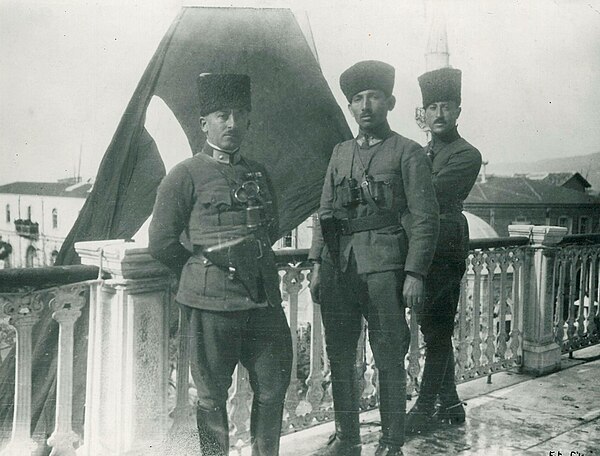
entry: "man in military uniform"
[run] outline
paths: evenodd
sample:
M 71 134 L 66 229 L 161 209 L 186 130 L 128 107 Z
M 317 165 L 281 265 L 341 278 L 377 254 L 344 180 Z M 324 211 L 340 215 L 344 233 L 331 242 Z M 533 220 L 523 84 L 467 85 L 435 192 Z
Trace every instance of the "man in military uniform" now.
M 318 214 L 323 234 L 314 237 L 309 257 L 315 263 L 311 284 L 312 298 L 321 303 L 331 374 L 336 422 L 336 433 L 323 453 L 330 456 L 352 456 L 360 454 L 358 385 L 354 367 L 362 317 L 367 317 L 369 338 L 379 373 L 379 388 L 382 435 L 376 452 L 377 456 L 401 455 L 404 441 L 404 421 L 406 401 L 406 377 L 404 363 L 410 340 L 409 330 L 405 318 L 405 306 L 414 306 L 423 299 L 423 281 L 430 265 L 438 232 L 438 208 L 431 180 L 431 168 L 419 145 L 392 131 L 387 123 L 387 115 L 396 103 L 392 94 L 395 70 L 391 65 L 377 61 L 362 61 L 349 68 L 340 76 L 340 85 L 349 102 L 349 109 L 359 126 L 357 138 L 339 144 L 334 148 L 326 175 Z M 403 225 L 411 232 L 406 234 Z
M 281 304 L 277 269 L 271 244 L 277 237 L 277 215 L 270 183 L 263 167 L 240 154 L 240 145 L 249 126 L 249 115 L 251 108 L 250 79 L 247 75 L 225 74 L 202 74 L 197 78 L 200 100 L 200 126 L 207 139 L 201 151 L 176 166 L 164 179 L 159 187 L 149 232 L 151 254 L 181 275 L 176 299 L 189 322 L 190 330 L 192 375 L 198 391 L 197 418 L 202 455 L 229 455 L 229 430 L 226 403 L 234 369 L 239 361 L 247 368 L 254 395 L 251 414 L 251 432 L 252 452 L 254 456 L 272 456 L 278 454 L 284 399 L 290 379 L 292 352 L 290 331 Z M 180 244 L 180 236 L 185 231 L 194 247 L 192 253 Z
M 440 209 L 440 234 L 432 266 L 426 280 L 426 298 L 422 307 L 418 308 L 417 318 L 426 344 L 425 363 L 419 397 L 407 417 L 407 432 L 420 432 L 439 420 L 460 423 L 465 421 L 464 407 L 457 394 L 454 376 L 455 369 L 452 340 L 454 321 L 460 294 L 460 284 L 466 268 L 465 262 L 469 249 L 469 237 L 467 221 L 462 213 L 463 203 L 474 185 L 481 166 L 481 153 L 458 134 L 456 122 L 461 112 L 461 71 L 453 68 L 442 68 L 424 74 L 418 78 L 422 93 L 425 121 L 431 132 L 431 140 L 424 149 L 432 163 L 433 181 Z

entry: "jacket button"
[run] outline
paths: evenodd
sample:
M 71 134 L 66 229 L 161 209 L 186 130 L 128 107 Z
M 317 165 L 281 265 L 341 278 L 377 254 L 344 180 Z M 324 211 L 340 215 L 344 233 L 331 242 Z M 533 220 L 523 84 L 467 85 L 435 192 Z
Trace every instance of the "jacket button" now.
M 206 259 L 204 259 L 203 262 L 203 264 L 207 265 L 208 264 L 208 260 Z

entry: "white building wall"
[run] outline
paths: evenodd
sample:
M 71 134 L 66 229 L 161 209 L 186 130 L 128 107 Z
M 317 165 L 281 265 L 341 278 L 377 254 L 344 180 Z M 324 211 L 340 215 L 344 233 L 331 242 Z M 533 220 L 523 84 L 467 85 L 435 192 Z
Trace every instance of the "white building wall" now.
M 11 244 L 13 251 L 8 261 L 0 262 L 0 267 L 26 267 L 27 251 L 35 249 L 34 266 L 41 266 L 52 265 L 53 260 L 52 253 L 59 251 L 66 237 L 77 218 L 85 200 L 84 198 L 61 197 L 30 195 L 6 194 L 0 194 L 0 234 L 2 240 Z M 39 235 L 37 239 L 30 239 L 17 235 L 14 220 L 28 218 L 28 207 L 31 207 L 31 221 L 39 223 Z M 59 223 L 54 228 L 52 212 L 56 208 Z M 10 205 L 11 219 L 7 222 L 6 211 L 6 204 Z

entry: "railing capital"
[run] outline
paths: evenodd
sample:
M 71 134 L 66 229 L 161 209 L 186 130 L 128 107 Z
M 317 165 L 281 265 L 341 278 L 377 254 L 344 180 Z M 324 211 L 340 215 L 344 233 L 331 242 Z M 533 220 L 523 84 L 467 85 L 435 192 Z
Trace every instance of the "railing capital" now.
M 148 451 L 162 441 L 167 425 L 168 335 L 171 276 L 168 269 L 152 258 L 145 247 L 139 247 L 135 242 L 113 241 L 76 242 L 75 248 L 83 263 L 99 267 L 101 276 L 109 275 L 110 279 L 97 281 L 91 285 L 90 300 L 84 445 L 77 453 L 82 456 L 104 456 Z
M 532 246 L 553 246 L 558 244 L 567 234 L 567 228 L 558 226 L 546 226 L 542 225 L 538 226 L 534 225 L 509 225 L 508 229 L 510 237 L 525 236 L 529 237 Z
M 108 273 L 115 279 L 134 279 L 149 278 L 168 275 L 170 270 L 152 257 L 149 252 L 147 247 L 138 245 L 135 241 L 127 242 L 124 240 L 107 240 L 105 241 L 87 241 L 75 243 L 75 249 L 81 259 L 82 264 L 96 266 L 100 268 L 102 273 Z

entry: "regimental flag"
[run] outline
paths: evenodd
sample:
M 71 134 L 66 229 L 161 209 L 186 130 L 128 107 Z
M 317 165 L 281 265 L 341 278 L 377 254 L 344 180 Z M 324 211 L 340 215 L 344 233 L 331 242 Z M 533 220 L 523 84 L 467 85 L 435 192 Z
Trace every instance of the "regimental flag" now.
M 242 146 L 244 154 L 264 164 L 272 179 L 277 197 L 281 234 L 298 225 L 317 208 L 329 157 L 335 144 L 351 137 L 350 130 L 324 78 L 307 40 L 293 14 L 286 9 L 214 8 L 189 7 L 183 9 L 166 34 L 149 64 L 130 101 L 101 163 L 93 189 L 59 254 L 56 264 L 71 264 L 79 262 L 72 245 L 78 241 L 131 238 L 151 214 L 157 187 L 169 167 L 176 161 L 200 150 L 204 140 L 198 121 L 196 78 L 201 72 L 247 73 L 252 79 L 252 102 L 251 127 Z M 48 312 L 34 330 L 32 428 L 50 434 L 53 428 L 56 367 L 57 326 Z M 74 426 L 81 432 L 85 383 L 87 316 L 84 312 L 76 328 L 74 379 Z M 12 403 L 14 395 L 14 356 L 4 362 L 0 368 L 0 432 L 11 428 L 12 421 Z M 185 141 L 156 141 L 146 121 L 148 106 L 157 101 L 184 137 Z

